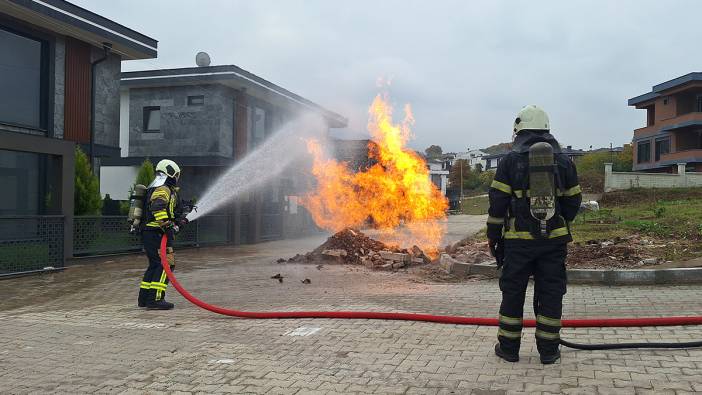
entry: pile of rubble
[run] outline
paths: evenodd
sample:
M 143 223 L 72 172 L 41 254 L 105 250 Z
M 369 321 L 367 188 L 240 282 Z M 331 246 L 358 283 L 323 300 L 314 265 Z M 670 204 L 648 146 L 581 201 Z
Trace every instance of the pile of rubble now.
M 574 243 L 569 246 L 567 266 L 577 268 L 627 268 L 656 265 L 665 262 L 657 257 L 668 246 L 637 235 L 631 235 L 626 237 L 620 237 L 604 240 L 593 240 L 583 243 Z
M 358 230 L 347 228 L 329 237 L 326 242 L 314 250 L 303 255 L 298 254 L 287 261 L 294 263 L 336 263 L 358 265 L 363 265 L 369 268 L 384 270 L 395 270 L 415 264 L 431 263 L 431 259 L 416 245 L 409 250 L 387 245 L 379 241 L 370 238 Z
M 491 255 L 487 241 L 478 241 L 471 237 L 467 237 L 451 245 L 446 246 L 444 251 L 453 258 L 461 262 L 469 263 L 473 264 L 494 261 L 494 259 Z

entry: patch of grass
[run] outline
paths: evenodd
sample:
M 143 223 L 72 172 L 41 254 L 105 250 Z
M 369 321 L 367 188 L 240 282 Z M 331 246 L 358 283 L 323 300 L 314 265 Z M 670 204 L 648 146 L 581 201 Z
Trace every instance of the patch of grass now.
M 479 197 L 464 198 L 462 205 L 462 213 L 470 215 L 484 215 L 488 213 L 489 203 L 489 198 L 486 196 L 477 196 Z
M 702 188 L 685 189 L 620 191 L 605 195 L 601 201 L 601 211 L 592 213 L 584 213 L 578 216 L 573 225 L 573 233 L 576 241 L 583 241 L 614 238 L 636 233 L 658 239 L 672 241 L 686 245 L 673 255 L 693 254 L 698 249 L 696 246 L 702 238 Z

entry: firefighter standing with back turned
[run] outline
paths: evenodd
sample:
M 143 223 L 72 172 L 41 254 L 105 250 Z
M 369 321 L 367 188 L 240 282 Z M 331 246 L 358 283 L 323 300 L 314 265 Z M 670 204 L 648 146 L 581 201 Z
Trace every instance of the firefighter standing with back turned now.
M 167 240 L 167 259 L 171 268 L 175 267 L 173 247 L 174 236 L 188 221 L 185 217 L 182 205 L 178 197 L 178 189 L 177 185 L 180 175 L 180 169 L 174 161 L 165 159 L 159 161 L 155 169 L 156 175 L 155 180 L 147 187 L 144 203 L 142 238 L 143 244 L 149 263 L 140 286 L 138 301 L 138 306 L 150 309 L 165 310 L 173 309 L 174 305 L 165 300 L 165 293 L 168 283 L 168 279 L 160 261 L 160 246 L 162 237 L 165 233 Z
M 513 149 L 499 164 L 489 192 L 490 205 L 488 214 L 487 233 L 490 247 L 503 270 L 499 282 L 502 298 L 499 314 L 498 342 L 495 346 L 495 354 L 506 361 L 518 362 L 525 296 L 529 278 L 533 275 L 535 283 L 534 307 L 537 325 L 535 334 L 537 347 L 542 364 L 555 363 L 560 357 L 559 346 L 563 297 L 566 292 L 566 274 L 565 263 L 567 252 L 567 243 L 572 241 L 570 226 L 578 211 L 581 201 L 581 192 L 574 163 L 561 150 L 559 144 L 551 134 L 548 116 L 541 108 L 530 104 L 521 110 L 514 122 L 514 134 Z

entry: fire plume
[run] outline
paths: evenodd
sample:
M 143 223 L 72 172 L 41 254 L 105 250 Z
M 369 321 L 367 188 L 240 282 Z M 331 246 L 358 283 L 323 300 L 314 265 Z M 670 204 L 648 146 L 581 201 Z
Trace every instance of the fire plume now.
M 391 106 L 386 95 L 378 94 L 370 107 L 368 127 L 373 143 L 369 144 L 369 157 L 375 164 L 365 170 L 355 173 L 349 170 L 346 164 L 327 157 L 320 142 L 316 140 L 308 140 L 308 149 L 314 158 L 312 173 L 317 181 L 316 189 L 304 197 L 301 202 L 309 211 L 317 225 L 335 233 L 347 227 L 359 227 L 369 222 L 379 231 L 377 238 L 384 242 L 402 247 L 420 246 L 428 255 L 436 255 L 445 229 L 447 200 L 431 181 L 425 161 L 413 151 L 404 147 L 411 136 L 411 127 L 414 122 L 410 107 L 405 105 L 405 119 L 399 124 L 393 123 Z

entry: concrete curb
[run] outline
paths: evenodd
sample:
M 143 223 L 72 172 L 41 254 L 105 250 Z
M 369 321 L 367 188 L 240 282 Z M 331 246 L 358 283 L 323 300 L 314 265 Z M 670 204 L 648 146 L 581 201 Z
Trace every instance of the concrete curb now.
M 702 284 L 702 268 L 673 268 L 669 269 L 567 269 L 568 283 L 573 284 L 623 285 L 683 284 Z M 496 270 L 495 262 L 489 262 L 473 264 L 458 261 L 446 254 L 441 254 L 440 263 L 447 272 L 459 275 L 481 275 L 493 278 L 499 277 L 500 271 Z

